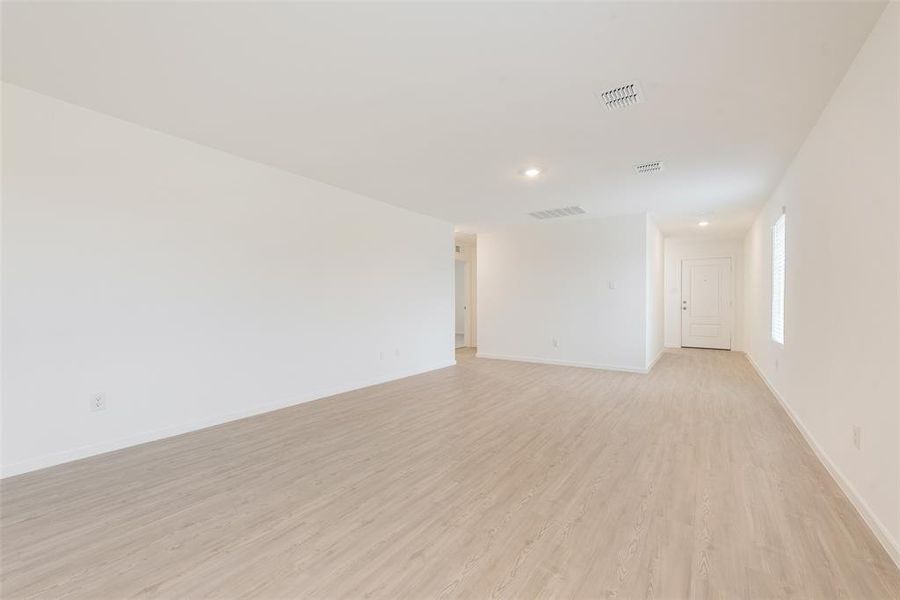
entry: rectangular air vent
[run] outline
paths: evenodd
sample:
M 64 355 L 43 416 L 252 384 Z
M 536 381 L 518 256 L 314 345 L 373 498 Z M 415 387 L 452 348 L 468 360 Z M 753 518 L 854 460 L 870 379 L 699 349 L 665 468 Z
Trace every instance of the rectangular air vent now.
M 576 206 L 569 207 L 559 208 L 532 212 L 528 213 L 531 216 L 540 220 L 585 214 L 587 213 L 583 208 Z
M 601 103 L 609 110 L 613 110 L 630 106 L 635 105 L 643 101 L 643 93 L 638 82 L 631 82 L 597 93 L 597 96 Z
M 662 162 L 656 161 L 657 162 L 652 162 L 636 165 L 634 167 L 637 173 L 640 174 L 654 173 L 662 171 L 664 166 Z

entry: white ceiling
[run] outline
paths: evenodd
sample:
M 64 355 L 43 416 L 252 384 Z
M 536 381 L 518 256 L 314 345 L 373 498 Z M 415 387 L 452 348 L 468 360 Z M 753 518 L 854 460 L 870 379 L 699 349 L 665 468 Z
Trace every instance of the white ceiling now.
M 531 220 L 526 212 L 578 204 L 595 216 L 649 210 L 672 235 L 693 231 L 699 215 L 710 215 L 709 236 L 743 231 L 803 141 L 882 9 L 883 3 L 500 3 L 296 4 L 224 3 L 3 3 L 3 80 L 55 97 L 456 223 L 462 231 L 483 231 Z M 620 111 L 606 111 L 593 92 L 636 79 L 642 83 L 646 102 Z M 663 173 L 637 176 L 631 165 L 658 160 L 666 164 Z M 546 169 L 534 182 L 519 173 L 532 164 Z

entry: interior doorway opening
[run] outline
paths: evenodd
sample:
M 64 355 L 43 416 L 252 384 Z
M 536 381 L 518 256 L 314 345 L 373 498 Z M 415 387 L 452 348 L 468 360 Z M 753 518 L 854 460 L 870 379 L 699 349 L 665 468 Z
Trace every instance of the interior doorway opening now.
M 455 348 L 472 348 L 476 346 L 476 313 L 475 309 L 476 301 L 476 239 L 474 235 L 457 233 L 455 237 L 454 270 L 454 305 L 453 328 L 454 344 Z
M 461 260 L 455 260 L 455 327 L 454 331 L 455 337 L 455 348 L 467 347 L 465 336 L 468 306 L 468 288 L 467 265 L 465 261 Z

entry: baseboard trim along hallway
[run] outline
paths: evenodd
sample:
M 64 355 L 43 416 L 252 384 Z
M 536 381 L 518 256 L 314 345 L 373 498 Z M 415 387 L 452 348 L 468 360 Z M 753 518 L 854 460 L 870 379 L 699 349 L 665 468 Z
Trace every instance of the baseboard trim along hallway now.
M 866 524 L 899 569 L 900 567 L 900 543 L 892 538 L 886 527 L 874 513 L 838 467 L 834 464 L 818 442 L 801 421 L 799 417 L 765 375 L 750 354 L 746 353 L 747 360 L 760 378 L 766 385 L 773 396 L 779 403 L 805 440 L 812 451 L 856 510 L 860 517 Z
M 652 367 L 647 368 L 588 363 L 522 356 L 507 355 L 477 352 L 476 357 L 480 358 L 538 364 L 594 369 L 644 374 L 648 373 Z
M 456 364 L 456 360 L 430 367 L 410 370 L 347 385 L 316 391 L 301 397 L 263 404 L 248 410 L 215 416 L 205 419 L 148 431 L 135 435 L 80 447 L 63 452 L 45 455 L 32 459 L 4 465 L 2 472 L 2 479 L 94 456 L 176 436 L 266 413 L 352 391 L 449 367 Z

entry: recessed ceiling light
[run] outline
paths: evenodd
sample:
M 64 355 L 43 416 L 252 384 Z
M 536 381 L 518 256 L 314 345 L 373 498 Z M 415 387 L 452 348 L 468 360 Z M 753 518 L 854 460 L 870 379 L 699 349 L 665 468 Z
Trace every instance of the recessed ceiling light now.
M 541 174 L 541 169 L 535 167 L 531 167 L 527 169 L 522 173 L 527 177 L 532 178 L 534 178 Z
M 704 220 L 698 223 L 698 226 L 703 227 L 705 227 L 709 225 L 709 222 Z

